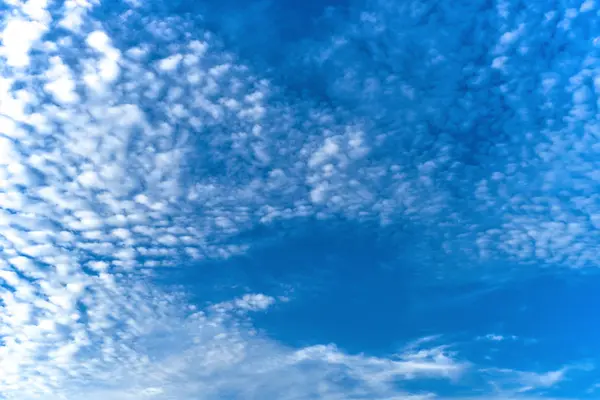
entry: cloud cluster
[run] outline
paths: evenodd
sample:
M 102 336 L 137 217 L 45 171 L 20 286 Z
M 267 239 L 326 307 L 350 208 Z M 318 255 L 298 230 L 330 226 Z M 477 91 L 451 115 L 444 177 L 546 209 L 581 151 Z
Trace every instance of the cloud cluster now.
M 396 221 L 416 218 L 428 228 L 428 234 L 437 237 L 448 254 L 467 254 L 473 263 L 479 260 L 492 266 L 494 260 L 509 260 L 519 263 L 555 265 L 574 268 L 597 265 L 599 202 L 596 194 L 599 140 L 597 124 L 598 60 L 595 16 L 598 11 L 596 2 L 574 1 L 563 7 L 553 4 L 521 6 L 520 2 L 495 2 L 477 1 L 430 5 L 413 2 L 398 3 L 382 0 L 369 2 L 355 11 L 351 24 L 343 24 L 326 44 L 311 42 L 305 46 L 307 63 L 320 71 L 328 98 L 351 109 L 354 115 L 370 121 L 370 156 L 372 175 L 363 175 L 362 182 L 377 201 L 362 204 L 386 217 L 391 214 Z
M 579 265 L 593 264 L 600 203 L 592 192 L 597 181 L 598 137 L 595 122 L 595 41 L 590 36 L 589 5 L 551 17 L 545 10 L 528 9 L 514 14 L 501 7 L 480 14 L 499 26 L 489 34 L 498 44 L 489 54 L 452 53 L 462 47 L 458 34 L 420 37 L 426 28 L 417 21 L 438 17 L 446 29 L 460 28 L 466 37 L 476 26 L 456 10 L 393 9 L 386 1 L 374 2 L 331 43 L 323 44 L 309 63 L 317 61 L 327 69 L 330 99 L 346 99 L 330 106 L 287 98 L 286 92 L 229 53 L 212 33 L 195 31 L 183 17 L 158 18 L 130 11 L 114 16 L 120 25 L 144 26 L 133 45 L 92 17 L 95 3 L 77 0 L 57 6 L 44 0 L 8 1 L 0 27 L 0 395 L 7 399 L 58 398 L 167 399 L 210 398 L 432 398 L 435 394 L 407 392 L 402 383 L 417 379 L 456 379 L 479 370 L 446 346 L 416 347 L 389 358 L 347 353 L 330 344 L 293 350 L 253 330 L 247 314 L 277 305 L 273 297 L 252 293 L 198 311 L 188 304 L 184 294 L 167 293 L 150 281 L 159 270 L 212 258 L 225 258 L 244 252 L 250 243 L 229 241 L 247 229 L 281 219 L 341 216 L 358 220 L 375 219 L 384 223 L 408 222 L 435 228 L 448 251 Z M 553 23 L 574 53 L 553 55 L 533 71 L 542 44 L 538 35 L 525 33 Z M 566 371 L 542 375 L 527 371 L 516 375 L 527 391 L 558 384 Z M 367 49 L 369 62 L 356 55 L 369 40 L 381 47 Z M 470 239 L 472 248 L 464 248 L 456 237 Z M 478 1 L 466 11 L 480 13 Z M 476 53 L 484 44 L 478 42 L 470 46 Z
M 248 69 L 218 48 L 211 50 L 211 35 L 185 41 L 162 57 L 155 48 L 171 36 L 171 28 L 162 21 L 146 21 L 151 41 L 119 50 L 97 21 L 82 21 L 91 4 L 65 3 L 61 16 L 51 16 L 44 2 L 15 3 L 3 22 L 2 49 L 5 59 L 0 96 L 2 108 L 0 221 L 1 263 L 0 392 L 7 398 L 77 398 L 84 392 L 106 398 L 131 397 L 190 398 L 204 392 L 207 398 L 218 398 L 233 390 L 248 393 L 280 392 L 286 385 L 283 381 L 271 388 L 272 377 L 257 379 L 257 369 L 288 377 L 297 390 L 342 394 L 344 387 L 326 374 L 339 374 L 357 382 L 357 390 L 374 393 L 382 388 L 364 389 L 363 384 L 383 385 L 395 376 L 412 373 L 436 376 L 460 368 L 451 361 L 422 359 L 395 361 L 347 355 L 328 345 L 299 350 L 285 349 L 254 334 L 229 317 L 228 312 L 262 310 L 275 300 L 258 293 L 212 307 L 215 317 L 181 310 L 182 300 L 175 294 L 164 293 L 148 281 L 154 269 L 208 257 L 226 257 L 242 249 L 223 243 L 223 239 L 276 212 L 261 200 L 276 192 L 286 173 L 274 168 L 262 179 L 255 178 L 259 170 L 270 163 L 268 136 L 261 123 L 266 117 L 268 82 L 254 78 Z M 345 146 L 353 158 L 363 156 L 361 133 L 349 130 L 337 135 L 328 134 L 307 164 L 312 170 L 325 164 L 344 168 L 346 156 L 330 149 Z M 306 189 L 315 204 L 323 200 L 324 186 L 316 177 L 313 189 Z M 289 213 L 296 214 L 310 208 L 311 202 L 300 197 Z M 64 31 L 57 30 L 51 41 L 44 36 L 57 21 Z M 19 35 L 29 25 L 37 27 L 36 35 Z M 76 45 L 78 58 L 70 58 Z

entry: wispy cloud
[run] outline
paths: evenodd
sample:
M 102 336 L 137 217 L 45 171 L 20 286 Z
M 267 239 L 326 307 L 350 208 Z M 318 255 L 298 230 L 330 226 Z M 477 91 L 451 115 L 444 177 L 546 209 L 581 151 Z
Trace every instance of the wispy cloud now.
M 559 387 L 561 384 L 570 379 L 569 375 L 573 375 L 576 371 L 590 371 L 594 370 L 594 366 L 588 363 L 584 364 L 579 364 L 565 365 L 558 369 L 540 372 L 495 368 L 479 370 L 484 376 L 488 376 L 488 381 L 500 394 L 516 396 L 527 393 L 530 396 L 534 396 L 533 393 Z
M 498 342 L 511 341 L 515 341 L 519 339 L 516 335 L 512 335 L 492 334 L 488 334 L 486 335 L 477 337 L 476 339 L 482 341 Z

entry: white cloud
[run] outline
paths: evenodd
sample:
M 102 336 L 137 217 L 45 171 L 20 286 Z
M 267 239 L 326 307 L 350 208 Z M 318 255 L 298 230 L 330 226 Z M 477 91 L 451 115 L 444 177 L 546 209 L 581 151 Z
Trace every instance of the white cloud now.
M 93 4 L 97 1 L 75 0 L 68 0 L 64 2 L 63 9 L 63 16 L 59 23 L 61 27 L 68 29 L 74 32 L 79 33 L 82 26 L 83 26 L 86 15 L 89 10 L 93 8 Z
M 170 332 L 176 341 L 160 339 L 149 344 L 158 349 L 153 363 L 145 366 L 143 377 L 126 371 L 114 384 L 113 388 L 87 392 L 91 399 L 106 396 L 117 399 L 135 399 L 142 395 L 152 394 L 152 398 L 163 399 L 175 397 L 181 399 L 196 398 L 200 392 L 203 398 L 218 398 L 227 394 L 248 397 L 264 395 L 277 395 L 282 399 L 303 398 L 317 395 L 332 399 L 354 395 L 360 398 L 390 398 L 403 395 L 394 388 L 394 383 L 406 379 L 445 377 L 459 373 L 463 366 L 456 362 L 437 365 L 435 360 L 422 360 L 422 364 L 406 361 L 396 361 L 359 355 L 347 355 L 332 346 L 314 346 L 299 350 L 288 349 L 229 324 L 235 321 L 226 314 L 219 313 L 216 318 L 200 313 L 191 317 L 183 328 L 178 328 Z M 341 379 L 352 381 L 354 388 L 347 388 L 337 382 Z M 193 326 L 203 326 L 201 331 L 196 330 Z M 174 344 L 178 351 L 173 353 Z
M 75 82 L 73 81 L 71 72 L 67 66 L 62 61 L 59 57 L 53 57 L 49 59 L 51 66 L 46 75 L 48 80 L 44 87 L 44 89 L 54 97 L 54 99 L 60 103 L 74 103 L 78 101 L 79 97 L 76 92 Z
M 527 391 L 539 388 L 548 388 L 553 386 L 559 383 L 564 380 L 567 369 L 562 369 L 555 371 L 550 371 L 542 374 L 529 372 L 519 374 L 519 382 L 525 386 L 519 390 L 521 391 Z
M 44 34 L 49 27 L 38 21 L 25 19 L 17 17 L 12 17 L 7 20 L 3 30 L 0 35 L 2 45 L 0 48 L 0 55 L 5 59 L 7 64 L 12 67 L 26 67 L 30 61 L 29 52 L 34 45 Z
M 176 54 L 159 61 L 158 64 L 158 68 L 163 71 L 166 72 L 173 72 L 177 67 L 183 58 L 183 56 L 179 54 Z
M 240 298 L 230 301 L 216 304 L 212 307 L 215 311 L 224 312 L 239 311 L 243 312 L 252 311 L 262 311 L 267 309 L 276 302 L 275 298 L 260 293 L 258 294 L 246 294 Z
M 514 335 L 489 334 L 488 334 L 486 335 L 477 337 L 477 340 L 483 340 L 487 341 L 496 342 L 513 341 L 518 340 L 518 337 Z
M 225 258 L 247 251 L 247 244 L 227 240 L 264 222 L 310 216 L 419 221 L 448 237 L 439 216 L 468 224 L 467 236 L 476 238 L 478 248 L 523 259 L 564 260 L 577 267 L 593 260 L 597 241 L 590 227 L 600 211 L 589 189 L 597 181 L 593 161 L 598 149 L 596 125 L 585 121 L 594 93 L 579 82 L 589 78 L 583 70 L 566 89 L 570 94 L 567 132 L 545 127 L 532 148 L 520 142 L 508 156 L 501 143 L 485 151 L 502 156 L 473 175 L 482 179 L 473 187 L 468 185 L 477 215 L 498 210 L 500 223 L 475 224 L 470 214 L 451 209 L 451 194 L 468 177 L 453 139 L 423 131 L 410 107 L 401 121 L 402 129 L 381 132 L 378 122 L 397 115 L 374 100 L 378 118 L 338 117 L 337 111 L 307 102 L 282 101 L 280 91 L 222 49 L 217 40 L 188 28 L 183 20 L 145 21 L 158 50 L 141 43 L 135 49 L 119 49 L 97 21 L 89 20 L 90 2 L 66 1 L 59 23 L 73 42 L 87 43 L 72 62 L 60 45 L 39 48 L 40 74 L 26 75 L 34 47 L 47 31 L 50 20 L 45 1 L 11 2 L 3 20 L 0 53 L 9 67 L 0 78 L 0 280 L 0 391 L 7 399 L 54 398 L 124 399 L 221 398 L 232 393 L 248 398 L 327 398 L 430 398 L 398 390 L 402 382 L 418 379 L 458 379 L 476 369 L 447 346 L 426 347 L 438 338 L 429 337 L 412 344 L 393 358 L 347 353 L 330 344 L 291 349 L 248 328 L 247 311 L 266 311 L 277 302 L 265 294 L 245 294 L 188 317 L 184 295 L 165 293 L 148 281 L 141 268 L 184 264 L 188 259 Z M 557 386 L 565 377 L 566 369 L 540 373 L 495 369 L 510 389 L 524 392 Z M 422 109 L 442 109 L 441 104 L 426 102 L 432 94 L 404 85 L 394 96 L 393 108 L 404 106 L 400 97 L 423 99 Z M 379 86 L 393 89 L 394 81 L 377 83 L 375 76 L 361 77 L 360 103 L 370 103 Z M 502 46 L 517 45 L 529 35 L 508 26 L 498 40 Z M 547 194 L 572 179 L 578 195 L 565 200 Z M 167 45 L 177 30 L 198 36 L 173 51 Z M 333 82 L 332 97 L 362 71 L 354 71 Z M 507 77 L 513 76 L 511 58 L 503 52 L 495 56 Z M 531 178 L 523 165 L 541 165 L 545 174 Z M 160 55 L 159 73 L 145 63 L 148 58 Z M 529 183 L 540 190 L 537 196 L 521 192 Z M 376 15 L 362 22 L 382 24 L 386 21 Z M 337 40 L 331 52 L 344 51 L 344 41 Z M 399 146 L 394 157 L 386 157 L 387 146 Z M 545 86 L 550 97 L 560 84 Z M 506 340 L 506 336 L 488 335 L 487 340 Z M 582 137 L 569 136 L 581 127 Z M 382 161 L 367 156 L 382 153 Z M 42 103 L 49 96 L 56 104 Z
M 100 58 L 96 60 L 91 60 L 84 64 L 86 72 L 83 77 L 83 80 L 88 87 L 99 95 L 104 93 L 108 90 L 107 86 L 113 83 L 118 77 L 121 71 L 119 66 L 121 55 L 119 51 L 113 47 L 110 39 L 106 33 L 100 30 L 96 30 L 88 34 L 86 38 L 86 42 L 89 47 L 99 53 Z
M 541 390 L 546 390 L 557 387 L 568 378 L 568 374 L 576 369 L 588 370 L 593 369 L 590 365 L 576 366 L 571 366 L 567 365 L 559 369 L 555 370 L 541 372 L 523 371 L 508 369 L 493 368 L 489 369 L 481 369 L 480 371 L 484 376 L 488 376 L 488 381 L 499 393 L 504 393 L 508 396 L 512 395 L 517 397 L 524 393 L 532 393 Z

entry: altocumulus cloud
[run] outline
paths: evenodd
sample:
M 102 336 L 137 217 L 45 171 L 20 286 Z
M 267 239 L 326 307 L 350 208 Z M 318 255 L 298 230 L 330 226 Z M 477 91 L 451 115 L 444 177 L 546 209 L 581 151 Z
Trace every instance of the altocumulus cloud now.
M 253 329 L 250 315 L 279 305 L 267 294 L 251 293 L 200 309 L 189 304 L 184 293 L 168 293 L 152 283 L 154 270 L 188 261 L 224 258 L 245 252 L 250 243 L 228 241 L 249 228 L 283 219 L 340 215 L 354 220 L 409 221 L 437 232 L 447 252 L 461 252 L 474 260 L 496 256 L 582 266 L 594 262 L 600 211 L 596 193 L 599 145 L 595 94 L 599 86 L 592 20 L 595 4 L 586 2 L 564 11 L 527 8 L 513 14 L 509 3 L 486 9 L 482 1 L 454 11 L 453 5 L 395 10 L 388 1 L 369 2 L 352 23 L 338 28 L 334 41 L 313 46 L 303 63 L 327 67 L 328 96 L 354 108 L 354 112 L 287 98 L 283 90 L 226 50 L 216 35 L 202 30 L 183 17 L 154 17 L 134 8 L 114 16 L 123 25 L 141 26 L 132 45 L 122 33 L 112 34 L 94 14 L 99 1 L 6 1 L 2 8 L 0 60 L 0 394 L 5 399 L 88 399 L 346 398 L 421 399 L 438 398 L 435 393 L 409 392 L 402 383 L 426 378 L 456 383 L 468 375 L 508 377 L 510 384 L 484 383 L 481 390 L 498 388 L 500 398 L 527 398 L 522 394 L 558 385 L 570 371 L 515 371 L 482 369 L 462 357 L 453 346 L 426 340 L 389 357 L 349 354 L 331 344 L 292 349 Z M 439 17 L 442 28 L 471 34 L 477 25 L 464 15 L 478 14 L 478 23 L 493 27 L 464 50 L 458 34 L 424 37 L 419 20 Z M 551 46 L 545 63 L 535 60 L 550 25 L 574 53 L 562 53 Z M 456 206 L 457 193 L 469 193 L 474 210 L 489 216 L 485 221 Z M 411 59 L 421 62 L 420 68 L 390 62 L 413 39 Z M 382 45 L 368 49 L 372 63 L 348 63 L 368 42 Z M 460 136 L 469 132 L 478 132 L 467 146 Z M 508 133 L 520 125 L 517 136 Z

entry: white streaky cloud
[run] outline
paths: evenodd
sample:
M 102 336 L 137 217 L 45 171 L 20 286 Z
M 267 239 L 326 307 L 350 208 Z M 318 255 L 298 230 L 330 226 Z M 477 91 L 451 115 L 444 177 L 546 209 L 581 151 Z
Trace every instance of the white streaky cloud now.
M 524 393 L 529 393 L 541 390 L 547 390 L 555 387 L 559 385 L 568 378 L 568 374 L 574 369 L 581 369 L 588 370 L 589 366 L 582 366 L 576 367 L 567 365 L 559 369 L 555 370 L 541 372 L 523 371 L 508 369 L 490 368 L 492 369 L 481 369 L 482 376 L 487 377 L 488 381 L 498 392 L 517 397 Z
M 152 394 L 152 398 L 161 399 L 175 398 L 182 399 L 203 398 L 210 399 L 230 395 L 249 397 L 265 395 L 277 395 L 282 399 L 305 398 L 315 396 L 327 399 L 336 399 L 348 396 L 359 398 L 413 398 L 411 394 L 399 392 L 394 385 L 404 380 L 438 378 L 445 378 L 462 374 L 466 366 L 457 361 L 436 365 L 436 360 L 422 360 L 422 364 L 358 355 L 347 355 L 331 345 L 307 347 L 301 350 L 286 348 L 242 328 L 235 321 L 230 314 L 219 311 L 214 315 L 201 312 L 192 315 L 182 324 L 168 328 L 143 345 L 153 349 L 153 362 L 144 366 L 144 375 L 137 375 L 137 371 L 120 370 L 109 386 L 89 391 L 87 395 L 91 398 L 137 399 L 144 395 Z M 345 387 L 339 380 L 352 381 L 352 387 Z
M 402 354 L 398 360 L 390 360 L 361 356 L 350 356 L 342 353 L 330 346 L 316 346 L 302 349 L 296 352 L 294 356 L 298 361 L 313 360 L 322 360 L 334 365 L 338 364 L 352 368 L 357 375 L 362 375 L 374 384 L 389 383 L 397 379 L 416 379 L 422 377 L 439 377 L 454 378 L 458 377 L 467 369 L 469 365 L 458 362 L 450 357 L 442 348 L 423 350 L 421 354 Z
M 564 380 L 567 371 L 565 368 L 560 370 L 547 372 L 542 374 L 529 372 L 523 373 L 519 375 L 519 381 L 525 386 L 519 390 L 521 391 L 528 391 L 540 388 L 548 388 L 553 386 Z

